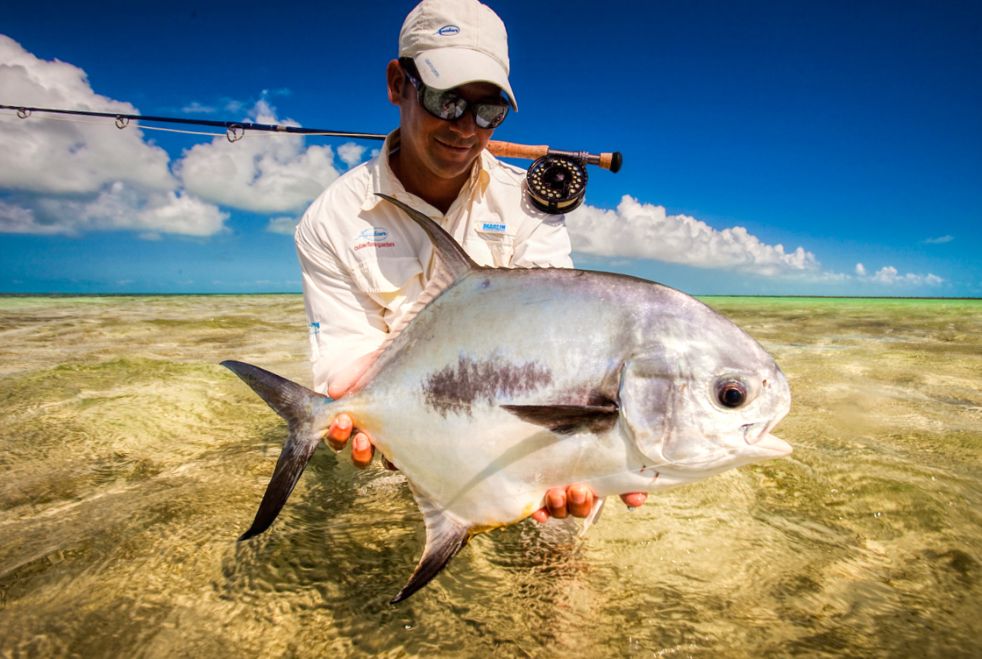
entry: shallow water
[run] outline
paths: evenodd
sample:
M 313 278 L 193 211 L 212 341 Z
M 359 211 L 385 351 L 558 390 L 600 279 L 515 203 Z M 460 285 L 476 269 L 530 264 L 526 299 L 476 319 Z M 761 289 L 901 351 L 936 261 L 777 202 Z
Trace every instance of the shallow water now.
M 284 437 L 284 423 L 217 361 L 232 358 L 253 362 L 302 382 L 308 381 L 303 303 L 299 296 L 0 298 L 0 655 L 114 656 L 406 655 L 501 656 L 759 656 L 763 655 L 982 656 L 982 301 L 711 298 L 708 302 L 756 336 L 781 364 L 793 387 L 794 409 L 775 431 L 796 448 L 791 458 L 742 469 L 656 496 L 634 513 L 612 503 L 585 539 L 529 522 L 477 537 L 431 585 L 400 606 L 386 604 L 409 576 L 421 550 L 422 522 L 402 477 L 377 467 L 357 472 L 345 456 L 319 450 L 272 531 L 240 546 L 234 540 L 250 523 Z

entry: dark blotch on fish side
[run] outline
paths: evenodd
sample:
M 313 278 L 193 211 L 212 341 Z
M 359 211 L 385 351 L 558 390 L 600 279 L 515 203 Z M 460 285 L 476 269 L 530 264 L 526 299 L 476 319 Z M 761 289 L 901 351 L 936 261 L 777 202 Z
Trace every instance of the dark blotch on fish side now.
M 475 361 L 461 354 L 457 363 L 430 374 L 423 383 L 423 392 L 427 405 L 444 416 L 451 412 L 469 412 L 472 405 L 479 402 L 493 403 L 499 397 L 509 398 L 548 385 L 552 382 L 551 370 L 534 361 L 518 364 L 508 363 L 494 358 L 484 361 Z

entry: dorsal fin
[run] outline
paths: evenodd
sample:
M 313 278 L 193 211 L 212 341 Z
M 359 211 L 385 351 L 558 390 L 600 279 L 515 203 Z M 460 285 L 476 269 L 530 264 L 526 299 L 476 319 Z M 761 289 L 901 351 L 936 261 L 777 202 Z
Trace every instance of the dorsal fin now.
M 479 267 L 466 253 L 450 234 L 429 217 L 393 197 L 379 193 L 375 193 L 380 197 L 402 209 L 426 232 L 433 244 L 437 261 L 436 266 L 437 270 L 445 270 L 453 281 Z
M 418 315 L 421 310 L 441 293 L 452 285 L 460 278 L 472 271 L 480 268 L 466 253 L 450 234 L 429 217 L 393 197 L 384 194 L 376 193 L 380 197 L 400 208 L 427 233 L 434 247 L 434 267 L 423 290 L 408 311 L 390 328 L 389 335 L 379 349 L 383 352 L 395 339 L 402 330 Z

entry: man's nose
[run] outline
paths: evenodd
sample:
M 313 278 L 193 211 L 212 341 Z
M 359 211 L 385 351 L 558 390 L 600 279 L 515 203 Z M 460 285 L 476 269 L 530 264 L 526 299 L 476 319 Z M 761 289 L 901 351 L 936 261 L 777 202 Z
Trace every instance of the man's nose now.
M 477 128 L 473 113 L 469 109 L 462 114 L 462 116 L 457 119 L 450 122 L 452 130 L 456 133 L 462 136 L 471 136 L 476 134 Z

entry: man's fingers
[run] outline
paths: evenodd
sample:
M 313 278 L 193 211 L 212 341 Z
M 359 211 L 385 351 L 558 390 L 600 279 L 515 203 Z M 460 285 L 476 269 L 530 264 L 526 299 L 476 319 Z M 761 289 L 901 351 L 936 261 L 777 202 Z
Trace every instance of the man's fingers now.
M 351 457 L 355 466 L 362 468 L 366 467 L 371 463 L 374 453 L 374 449 L 366 433 L 358 432 L 355 436 L 352 442 Z
M 547 509 L 544 507 L 534 512 L 531 516 L 535 521 L 540 523 L 544 523 L 549 520 L 550 515 Z
M 326 442 L 335 450 L 339 451 L 344 448 L 351 434 L 353 427 L 353 423 L 350 417 L 346 414 L 341 413 L 332 422 L 325 437 Z
M 648 494 L 644 492 L 634 492 L 620 495 L 620 497 L 625 504 L 630 508 L 634 508 L 639 507 L 645 503 Z
M 567 493 L 561 488 L 553 488 L 546 493 L 545 500 L 546 504 L 545 508 L 549 515 L 558 519 L 564 519 L 567 515 Z
M 576 484 L 568 487 L 566 491 L 566 495 L 568 511 L 573 516 L 582 518 L 587 516 L 590 512 L 593 506 L 594 498 L 594 494 L 591 488 L 581 484 Z

